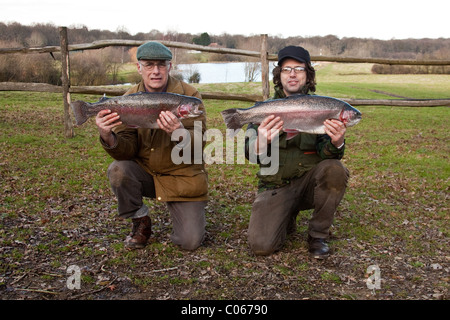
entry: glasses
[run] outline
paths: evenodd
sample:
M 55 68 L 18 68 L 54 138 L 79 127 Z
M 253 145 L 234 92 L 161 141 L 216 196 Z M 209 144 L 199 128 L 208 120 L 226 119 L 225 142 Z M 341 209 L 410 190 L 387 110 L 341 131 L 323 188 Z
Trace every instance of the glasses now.
M 159 70 L 164 70 L 168 67 L 168 63 L 167 62 L 155 63 L 147 63 L 139 62 L 140 64 L 145 70 L 150 71 L 154 70 L 155 67 L 158 67 Z
M 281 72 L 284 73 L 291 73 L 292 70 L 294 70 L 295 74 L 301 73 L 301 72 L 305 71 L 305 67 L 298 66 L 293 68 L 291 67 L 285 67 L 281 69 Z

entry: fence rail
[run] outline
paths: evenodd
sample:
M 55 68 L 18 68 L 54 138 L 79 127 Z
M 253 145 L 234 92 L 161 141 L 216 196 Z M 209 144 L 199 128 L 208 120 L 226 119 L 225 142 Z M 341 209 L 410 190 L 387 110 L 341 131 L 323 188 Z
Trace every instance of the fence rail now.
M 355 106 L 368 105 L 399 106 L 424 107 L 450 106 L 450 99 L 386 99 L 382 100 L 364 99 L 351 99 L 341 98 L 341 100 L 345 101 Z M 45 92 L 62 93 L 63 91 L 63 87 L 59 86 L 42 83 L 0 82 L 0 91 L 24 91 Z M 113 96 L 119 96 L 124 94 L 127 90 L 127 88 L 102 86 L 72 86 L 68 89 L 70 93 L 90 94 Z M 232 100 L 256 102 L 265 100 L 262 95 L 236 94 L 213 92 L 200 92 L 203 99 Z
M 321 61 L 347 63 L 372 63 L 392 65 L 436 65 L 441 66 L 446 65 L 450 65 L 450 60 L 425 60 L 403 59 L 362 58 L 354 57 L 321 56 L 311 56 L 312 61 Z M 205 46 L 171 41 L 157 40 L 168 47 L 190 50 L 194 50 L 213 53 L 226 54 L 232 54 L 252 57 L 257 58 L 261 58 L 261 52 L 236 49 L 210 47 Z M 68 45 L 68 51 L 75 51 L 92 50 L 115 46 L 126 47 L 134 47 L 139 46 L 149 41 L 113 39 L 107 40 L 95 41 L 91 43 Z M 32 47 L 10 48 L 0 48 L 0 54 L 4 54 L 21 53 L 25 54 L 30 53 L 48 53 L 61 52 L 61 46 L 47 46 L 43 47 Z M 277 54 L 268 54 L 266 58 L 270 61 L 277 61 Z

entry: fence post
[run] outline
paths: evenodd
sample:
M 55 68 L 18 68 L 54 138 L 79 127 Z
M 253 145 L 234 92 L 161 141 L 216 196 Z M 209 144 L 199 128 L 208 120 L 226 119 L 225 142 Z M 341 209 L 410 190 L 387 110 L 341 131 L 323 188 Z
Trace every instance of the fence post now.
M 72 121 L 70 115 L 70 105 L 71 99 L 69 90 L 70 88 L 70 74 L 69 53 L 68 46 L 67 27 L 59 27 L 60 39 L 61 54 L 62 70 L 62 86 L 63 90 L 64 110 L 64 129 L 66 138 L 71 138 L 74 136 L 73 127 Z
M 261 70 L 262 86 L 262 90 L 263 100 L 264 100 L 268 99 L 270 95 L 269 74 L 269 67 L 268 50 L 268 46 L 267 42 L 268 36 L 267 34 L 262 34 L 261 37 Z

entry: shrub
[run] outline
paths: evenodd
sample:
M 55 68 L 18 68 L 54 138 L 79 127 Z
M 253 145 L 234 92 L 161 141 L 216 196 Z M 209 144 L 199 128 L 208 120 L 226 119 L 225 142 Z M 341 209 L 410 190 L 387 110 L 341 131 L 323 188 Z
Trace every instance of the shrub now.
M 185 80 L 184 79 L 183 73 L 181 71 L 177 70 L 172 70 L 170 73 L 171 76 L 181 81 Z
M 197 71 L 194 72 L 190 75 L 188 79 L 189 83 L 199 83 L 201 79 L 201 76 L 199 72 Z
M 9 55 L 4 55 L 0 56 L 0 81 L 39 83 L 46 83 L 56 85 L 61 85 L 61 74 L 59 61 L 55 61 L 49 54 L 11 54 Z
M 435 66 L 427 65 L 429 66 L 419 65 L 386 65 L 374 64 L 371 71 L 376 74 L 450 74 L 450 66 Z
M 92 86 L 105 84 L 107 81 L 107 75 L 108 67 L 106 63 L 101 59 L 101 56 L 92 51 L 86 51 L 84 52 L 76 52 L 70 55 L 71 83 L 72 85 L 79 86 Z

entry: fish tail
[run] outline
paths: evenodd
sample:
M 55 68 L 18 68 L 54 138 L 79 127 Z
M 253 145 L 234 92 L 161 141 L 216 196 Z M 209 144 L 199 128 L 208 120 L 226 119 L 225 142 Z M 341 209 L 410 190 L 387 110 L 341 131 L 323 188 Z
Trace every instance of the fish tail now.
M 241 120 L 239 114 L 238 109 L 234 108 L 230 109 L 228 109 L 221 112 L 223 118 L 226 125 L 228 129 L 231 129 L 236 130 L 242 128 L 243 124 L 242 125 Z
M 86 112 L 87 107 L 88 103 L 81 101 L 76 101 L 71 103 L 71 105 L 74 115 L 76 123 L 76 125 L 80 125 L 86 122 L 87 121 L 89 117 Z

